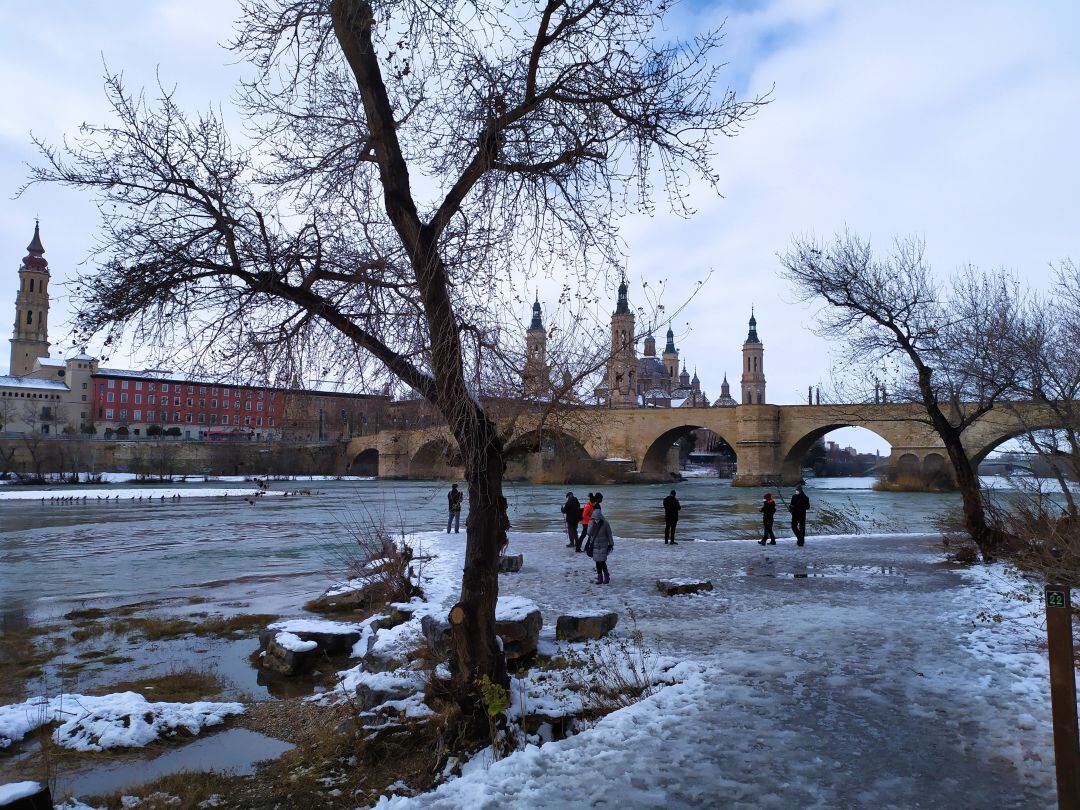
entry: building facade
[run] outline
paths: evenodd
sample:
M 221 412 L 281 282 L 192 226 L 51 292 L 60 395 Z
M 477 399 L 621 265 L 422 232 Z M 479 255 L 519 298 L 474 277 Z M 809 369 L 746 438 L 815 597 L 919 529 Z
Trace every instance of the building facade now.
M 291 440 L 308 442 L 335 441 L 363 434 L 384 409 L 388 397 L 342 391 L 232 384 L 218 380 L 196 379 L 162 370 L 135 370 L 101 367 L 97 359 L 82 352 L 70 358 L 51 358 L 48 336 L 49 272 L 38 224 L 20 268 L 9 375 L 0 375 L 0 433 L 91 434 L 121 438 L 168 436 L 197 440 Z

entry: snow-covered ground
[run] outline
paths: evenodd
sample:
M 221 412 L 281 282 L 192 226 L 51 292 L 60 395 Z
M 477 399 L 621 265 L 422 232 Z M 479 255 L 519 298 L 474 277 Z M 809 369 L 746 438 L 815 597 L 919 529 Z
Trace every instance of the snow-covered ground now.
M 238 703 L 197 702 L 193 703 L 149 702 L 141 695 L 130 691 L 102 696 L 71 694 L 33 698 L 23 703 L 0 707 L 0 749 L 8 747 L 36 728 L 53 723 L 59 723 L 53 734 L 54 740 L 62 746 L 79 751 L 101 751 L 112 748 L 141 747 L 181 729 L 196 735 L 203 727 L 219 725 L 227 716 L 244 713 L 244 706 Z
M 618 540 L 609 561 L 611 585 L 595 586 L 592 560 L 565 547 L 562 534 L 511 534 L 511 552 L 525 554 L 522 572 L 500 576 L 501 592 L 526 598 L 539 605 L 547 628 L 564 612 L 588 607 L 618 611 L 620 635 L 632 630 L 631 610 L 648 644 L 664 656 L 686 662 L 678 682 L 569 739 L 519 751 L 488 767 L 474 767 L 429 795 L 384 801 L 390 807 L 476 808 L 598 806 L 645 807 L 1049 807 L 1055 804 L 1046 662 L 1030 645 L 1040 632 L 1029 607 L 1005 602 L 999 592 L 1008 587 L 997 568 L 949 571 L 929 536 L 811 538 L 802 550 L 789 541 L 765 549 L 752 542 L 682 542 L 673 548 L 658 541 Z M 427 568 L 429 597 L 450 607 L 465 545 L 460 537 L 417 535 L 413 546 L 439 555 Z M 666 599 L 656 590 L 656 579 L 692 576 L 712 579 L 715 591 Z M 1004 626 L 977 619 L 983 610 L 1006 615 Z

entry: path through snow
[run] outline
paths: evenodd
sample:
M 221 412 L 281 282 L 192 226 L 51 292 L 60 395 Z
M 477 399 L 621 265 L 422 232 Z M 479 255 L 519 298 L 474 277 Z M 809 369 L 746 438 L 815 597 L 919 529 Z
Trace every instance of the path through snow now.
M 501 575 L 501 590 L 536 601 L 548 626 L 564 611 L 588 607 L 619 611 L 619 633 L 629 632 L 629 607 L 649 643 L 664 654 L 702 664 L 701 672 L 567 740 L 516 753 L 486 769 L 473 769 L 429 795 L 387 801 L 390 807 L 475 808 L 595 806 L 602 807 L 1047 807 L 1055 804 L 1046 664 L 1017 634 L 977 623 L 979 610 L 1025 612 L 996 594 L 1006 586 L 991 568 L 959 573 L 942 566 L 930 536 L 811 538 L 802 550 L 789 543 L 764 549 L 751 542 L 684 542 L 672 548 L 659 542 L 619 540 L 610 560 L 611 586 L 594 586 L 591 560 L 564 547 L 560 534 L 512 534 L 512 551 L 526 555 L 522 573 Z M 451 602 L 455 589 L 446 585 L 460 572 L 463 538 L 421 535 L 422 545 L 441 555 L 429 568 L 440 597 Z M 711 578 L 717 589 L 709 594 L 663 598 L 655 588 L 656 578 L 688 576 Z M 1011 625 L 1025 624 L 1034 640 L 1038 629 L 1020 617 Z

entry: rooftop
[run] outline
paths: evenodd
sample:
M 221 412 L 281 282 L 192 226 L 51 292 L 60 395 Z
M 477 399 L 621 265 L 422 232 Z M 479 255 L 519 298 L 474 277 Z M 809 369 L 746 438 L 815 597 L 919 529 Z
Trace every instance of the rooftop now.
M 52 391 L 69 391 L 68 386 L 63 382 L 55 380 L 49 380 L 37 379 L 29 377 L 18 377 L 7 375 L 0 375 L 0 387 L 10 387 L 30 389 L 46 389 Z

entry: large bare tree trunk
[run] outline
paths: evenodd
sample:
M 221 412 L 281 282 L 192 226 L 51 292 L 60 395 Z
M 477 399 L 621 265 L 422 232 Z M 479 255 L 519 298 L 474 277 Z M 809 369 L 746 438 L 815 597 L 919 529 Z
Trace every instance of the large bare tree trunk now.
M 450 612 L 455 652 L 453 675 L 457 695 L 476 695 L 477 684 L 486 674 L 493 682 L 508 685 L 505 660 L 495 635 L 495 612 L 498 595 L 498 559 L 505 523 L 505 509 L 502 502 L 503 453 L 493 430 L 487 430 L 488 439 L 473 452 L 462 453 L 467 458 L 465 473 L 469 494 L 469 510 L 466 522 L 466 548 L 460 600 Z

